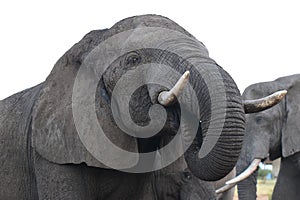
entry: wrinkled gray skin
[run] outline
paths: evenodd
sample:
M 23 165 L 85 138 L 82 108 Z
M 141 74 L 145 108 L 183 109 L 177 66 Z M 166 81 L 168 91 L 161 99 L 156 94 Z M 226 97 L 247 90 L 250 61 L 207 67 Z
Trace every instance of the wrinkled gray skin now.
M 180 107 L 176 104 L 167 108 L 168 118 L 165 126 L 157 136 L 145 139 L 137 139 L 122 132 L 114 122 L 110 108 L 111 93 L 116 82 L 126 71 L 145 63 L 163 63 L 182 73 L 189 69 L 191 73 L 189 81 L 196 91 L 202 111 L 200 115 L 202 129 L 198 129 L 197 136 L 182 158 L 164 169 L 153 172 L 136 174 L 113 170 L 98 161 L 89 153 L 80 140 L 75 127 L 72 112 L 72 91 L 76 74 L 86 56 L 98 45 L 106 39 L 120 32 L 138 27 L 161 27 L 176 30 L 190 37 L 193 37 L 174 22 L 164 17 L 152 15 L 147 15 L 129 18 L 119 22 L 109 29 L 92 31 L 76 44 L 60 58 L 45 81 L 39 85 L 16 94 L 0 102 L 0 148 L 1 152 L 0 161 L 0 199 L 118 199 L 131 200 L 150 199 L 214 199 L 214 192 L 210 193 L 210 186 L 206 186 L 197 178 L 214 181 L 222 178 L 232 170 L 236 163 L 241 149 L 244 130 L 244 113 L 241 102 L 241 97 L 236 85 L 230 76 L 209 57 L 206 48 L 200 42 L 195 45 L 201 47 L 203 54 L 197 58 L 200 66 L 194 66 L 167 52 L 154 49 L 141 49 L 121 56 L 110 65 L 99 82 L 95 98 L 95 105 L 98 119 L 109 139 L 123 149 L 134 152 L 150 152 L 169 142 L 176 133 L 179 126 L 178 116 Z M 154 104 L 159 93 L 167 88 L 148 85 L 139 89 L 133 94 L 130 104 L 130 110 L 133 120 L 141 126 L 147 124 L 149 120 L 148 113 L 149 107 Z M 201 75 L 194 68 L 201 68 L 206 67 L 206 77 L 215 75 L 210 73 L 209 67 L 217 67 L 224 83 L 226 95 L 225 109 L 218 106 L 210 107 L 211 100 L 205 83 Z M 206 135 L 208 125 L 213 119 L 217 125 L 218 117 L 210 119 L 211 109 L 222 110 L 226 109 L 226 113 L 219 113 L 226 116 L 221 135 L 213 149 L 203 158 L 198 158 L 198 153 L 203 141 L 211 136 Z M 187 109 L 193 117 L 193 109 L 186 105 Z M 191 133 L 183 129 L 183 131 L 188 137 Z M 189 171 L 192 176 L 187 176 L 185 170 Z M 120 40 L 116 45 L 123 45 Z M 184 44 L 180 47 L 189 49 Z M 182 127 L 189 127 L 188 123 Z
M 244 99 L 257 99 L 268 95 L 279 90 L 287 90 L 288 92 L 285 98 L 277 105 L 269 109 L 259 113 L 246 115 L 246 130 L 244 143 L 240 157 L 237 164 L 237 174 L 241 173 L 250 163 L 255 158 L 265 159 L 269 156 L 272 161 L 280 157 L 281 157 L 281 163 L 280 170 L 275 188 L 273 194 L 273 199 L 285 199 L 294 200 L 299 199 L 300 195 L 299 184 L 300 186 L 300 98 L 300 74 L 299 74 L 289 76 L 280 78 L 274 81 L 254 84 L 245 89 L 243 96 Z M 256 185 L 257 171 L 247 179 L 238 184 L 238 189 L 239 199 L 252 200 L 256 199 Z

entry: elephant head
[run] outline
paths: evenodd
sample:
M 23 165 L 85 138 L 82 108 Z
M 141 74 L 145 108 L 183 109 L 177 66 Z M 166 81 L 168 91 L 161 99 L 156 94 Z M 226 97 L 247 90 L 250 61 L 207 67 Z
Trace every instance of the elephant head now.
M 244 131 L 244 111 L 240 93 L 235 83 L 228 73 L 209 57 L 208 52 L 204 45 L 176 23 L 162 16 L 149 15 L 128 18 L 117 23 L 109 29 L 92 31 L 76 44 L 59 59 L 44 84 L 33 111 L 32 134 L 34 148 L 41 156 L 54 163 L 62 164 L 79 163 L 85 163 L 89 166 L 122 170 L 129 172 L 143 172 L 138 169 L 159 169 L 165 160 L 163 156 L 170 157 L 174 160 L 183 154 L 189 169 L 196 177 L 205 180 L 217 180 L 223 177 L 231 171 L 235 165 L 241 150 Z M 162 162 L 158 162 L 152 152 L 169 145 L 177 147 L 162 154 Z M 180 78 L 184 74 L 175 88 L 171 89 Z M 155 131 L 157 135 L 150 135 Z M 145 159 L 139 155 L 146 155 Z M 177 135 L 181 136 L 175 140 Z M 166 163 L 171 164 L 171 160 Z
M 241 181 L 238 186 L 239 199 L 256 199 L 256 183 L 257 173 L 256 169 L 259 163 L 268 157 L 272 160 L 282 157 L 285 158 L 294 155 L 300 151 L 300 139 L 299 135 L 300 129 L 299 120 L 300 114 L 299 110 L 300 94 L 300 74 L 279 78 L 274 81 L 254 84 L 246 88 L 243 94 L 243 99 L 257 99 L 273 93 L 279 90 L 286 90 L 287 93 L 280 103 L 272 108 L 258 113 L 246 115 L 246 127 L 244 143 L 240 157 L 237 163 L 237 172 L 240 176 L 231 181 L 227 184 L 233 184 Z
M 213 184 L 213 182 L 205 181 L 201 180 L 194 176 L 193 175 L 188 169 L 187 169 L 182 172 L 178 173 L 165 173 L 159 176 L 159 179 L 157 179 L 157 192 L 159 193 L 158 197 L 171 197 L 174 199 L 198 199 L 213 200 L 218 199 L 215 194 L 215 188 Z M 173 182 L 177 184 L 175 185 L 171 185 L 168 183 Z M 160 198 L 163 199 L 165 198 Z
M 155 182 L 154 187 L 155 187 L 158 199 L 198 199 L 204 199 L 211 200 L 216 199 L 215 189 L 214 186 L 214 182 L 204 181 L 194 176 L 188 168 L 179 171 L 177 170 L 171 170 L 167 168 L 155 172 L 154 178 L 155 176 Z

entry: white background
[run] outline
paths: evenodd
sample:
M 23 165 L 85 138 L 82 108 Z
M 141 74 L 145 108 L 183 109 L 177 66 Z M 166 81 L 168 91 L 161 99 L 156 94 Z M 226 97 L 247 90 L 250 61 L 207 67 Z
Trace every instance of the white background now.
M 142 1 L 134 1 L 126 0 L 122 1 L 104 0 L 92 1 L 88 0 L 80 1 L 65 1 L 11 0 L 0 2 L 0 53 L 1 57 L 0 70 L 0 99 L 44 81 L 59 57 L 91 30 L 108 28 L 120 20 L 131 16 L 143 14 L 159 14 L 170 18 L 183 27 L 206 45 L 212 58 L 216 60 L 223 68 L 231 74 L 242 92 L 248 85 L 257 82 L 274 80 L 278 77 L 296 73 L 300 73 L 300 58 L 299 54 L 300 42 L 300 7 L 298 1 L 255 0 L 243 1 L 239 0 L 175 1 L 158 0 Z

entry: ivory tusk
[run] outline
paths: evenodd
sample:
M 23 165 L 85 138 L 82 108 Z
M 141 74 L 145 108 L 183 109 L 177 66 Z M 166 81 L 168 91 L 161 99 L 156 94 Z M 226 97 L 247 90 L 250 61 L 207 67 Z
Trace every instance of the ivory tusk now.
M 284 98 L 287 93 L 287 90 L 280 90 L 282 91 L 278 91 L 266 97 L 260 99 L 252 100 L 245 100 L 243 101 L 245 113 L 254 113 L 262 111 L 272 107 L 273 106 L 277 104 Z
M 242 181 L 247 178 L 256 170 L 258 166 L 261 161 L 261 159 L 254 159 L 247 169 L 239 175 L 236 177 L 226 182 L 226 185 L 237 184 L 237 183 Z
M 227 184 L 222 187 L 216 190 L 216 194 L 220 194 L 225 192 L 235 186 L 237 184 Z
M 168 106 L 174 103 L 175 103 L 176 99 L 182 92 L 184 88 L 187 84 L 189 79 L 190 72 L 188 71 L 186 71 L 177 82 L 173 88 L 169 91 L 164 91 L 160 93 L 158 97 L 158 101 L 161 105 L 166 106 Z

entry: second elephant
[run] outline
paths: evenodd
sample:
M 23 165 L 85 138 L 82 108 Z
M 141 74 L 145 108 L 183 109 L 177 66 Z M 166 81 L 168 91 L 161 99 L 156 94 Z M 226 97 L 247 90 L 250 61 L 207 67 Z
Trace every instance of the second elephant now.
M 299 187 L 300 183 L 300 74 L 293 75 L 279 78 L 273 81 L 254 84 L 246 88 L 243 94 L 243 99 L 256 99 L 273 93 L 279 90 L 286 90 L 287 94 L 283 100 L 277 105 L 270 109 L 259 113 L 246 116 L 246 131 L 244 143 L 240 157 L 237 164 L 237 173 L 240 174 L 248 167 L 253 160 L 263 160 L 269 157 L 272 161 L 280 157 L 281 161 L 280 171 L 277 180 L 273 193 L 272 199 L 277 200 L 283 199 L 287 200 L 295 200 L 299 199 L 300 193 Z M 256 193 L 257 171 L 255 171 L 250 177 L 238 184 L 238 192 L 240 200 L 256 200 Z

